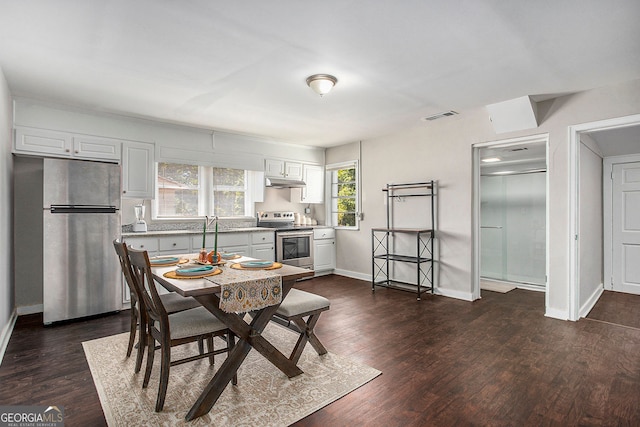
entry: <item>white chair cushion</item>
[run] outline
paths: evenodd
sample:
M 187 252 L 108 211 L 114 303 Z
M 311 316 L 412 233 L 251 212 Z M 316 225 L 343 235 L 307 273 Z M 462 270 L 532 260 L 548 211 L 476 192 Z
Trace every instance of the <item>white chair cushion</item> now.
M 326 298 L 315 294 L 292 288 L 277 310 L 276 314 L 288 318 L 297 316 L 317 310 L 328 309 L 330 305 L 330 301 Z
M 172 339 L 177 339 L 222 331 L 227 327 L 204 307 L 199 307 L 183 311 L 169 315 L 170 335 Z M 156 328 L 159 328 L 159 322 L 155 322 Z

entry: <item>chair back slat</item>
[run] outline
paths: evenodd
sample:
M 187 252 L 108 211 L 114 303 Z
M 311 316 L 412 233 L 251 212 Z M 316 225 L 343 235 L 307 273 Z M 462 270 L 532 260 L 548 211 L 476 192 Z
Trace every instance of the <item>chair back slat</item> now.
M 140 286 L 141 293 L 148 316 L 154 321 L 158 321 L 162 325 L 168 325 L 168 315 L 156 288 L 152 273 L 147 251 L 128 248 L 128 253 L 133 275 Z
M 141 294 L 137 284 L 134 278 L 129 260 L 128 251 L 125 243 L 121 242 L 116 238 L 113 242 L 114 247 L 118 257 L 125 280 L 130 292 L 132 305 L 134 305 L 142 300 Z

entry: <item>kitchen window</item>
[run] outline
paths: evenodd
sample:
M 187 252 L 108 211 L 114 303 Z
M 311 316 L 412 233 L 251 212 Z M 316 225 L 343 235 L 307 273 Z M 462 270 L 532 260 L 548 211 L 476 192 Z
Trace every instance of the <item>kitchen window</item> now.
M 331 165 L 326 166 L 327 175 L 328 207 L 328 218 L 332 226 L 345 229 L 359 229 L 359 190 L 358 165 L 356 161 L 344 163 Z
M 154 219 L 180 219 L 199 218 L 206 215 L 211 215 L 223 217 L 253 216 L 253 205 L 251 183 L 256 182 L 252 177 L 253 171 L 238 169 L 160 162 L 157 166 L 157 194 L 154 204 Z

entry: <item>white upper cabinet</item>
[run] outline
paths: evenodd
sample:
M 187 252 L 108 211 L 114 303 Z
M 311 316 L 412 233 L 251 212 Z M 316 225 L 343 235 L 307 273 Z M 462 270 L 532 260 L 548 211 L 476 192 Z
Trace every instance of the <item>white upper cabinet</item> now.
M 287 161 L 276 159 L 265 159 L 265 177 L 271 177 L 286 178 L 294 180 L 302 180 L 303 168 L 302 163 L 298 162 Z
M 20 152 L 39 155 L 85 159 L 94 160 L 111 160 L 115 162 L 119 162 L 121 158 L 121 141 L 116 139 L 104 138 L 42 129 L 22 127 L 16 127 L 15 152 L 20 153 Z
M 16 127 L 15 140 L 15 151 L 36 154 L 45 154 L 66 157 L 71 157 L 73 146 L 72 136 L 67 133 L 40 129 Z
M 284 177 L 285 171 L 285 162 L 281 160 L 267 159 L 265 161 L 265 177 Z
M 297 162 L 285 162 L 285 177 L 290 179 L 301 180 L 302 178 L 302 164 Z
M 121 148 L 122 142 L 118 140 L 86 136 L 78 136 L 74 135 L 73 140 L 73 153 L 74 157 L 92 159 L 100 159 L 120 161 L 121 155 Z
M 122 145 L 122 179 L 123 197 L 129 198 L 152 199 L 155 197 L 155 184 L 154 145 L 149 143 L 135 142 L 124 142 Z
M 306 203 L 323 203 L 324 199 L 324 180 L 325 182 L 324 170 L 323 166 L 303 164 L 303 180 L 306 184 L 301 193 L 301 202 Z

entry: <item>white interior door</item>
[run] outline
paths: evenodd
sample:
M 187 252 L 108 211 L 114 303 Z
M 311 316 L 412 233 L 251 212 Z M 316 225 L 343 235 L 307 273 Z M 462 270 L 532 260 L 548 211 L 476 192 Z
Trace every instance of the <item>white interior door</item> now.
M 612 262 L 613 290 L 636 294 L 640 294 L 640 162 L 613 164 L 612 212 L 612 226 L 613 230 L 612 237 Z

